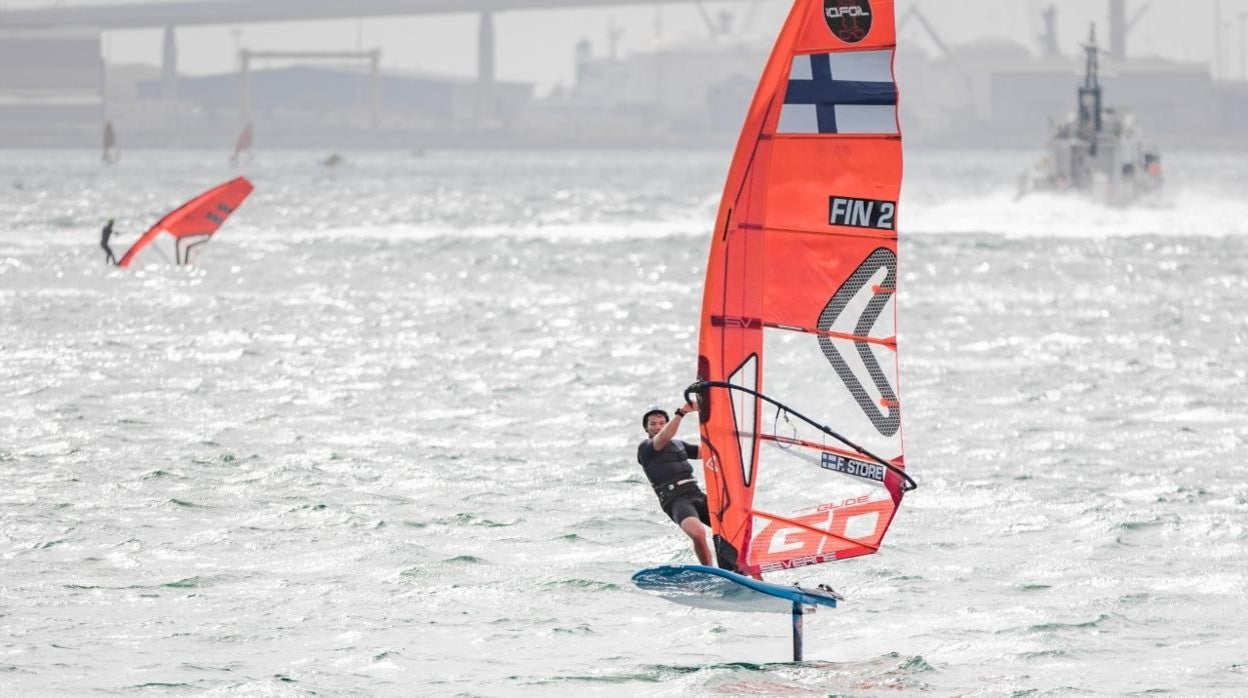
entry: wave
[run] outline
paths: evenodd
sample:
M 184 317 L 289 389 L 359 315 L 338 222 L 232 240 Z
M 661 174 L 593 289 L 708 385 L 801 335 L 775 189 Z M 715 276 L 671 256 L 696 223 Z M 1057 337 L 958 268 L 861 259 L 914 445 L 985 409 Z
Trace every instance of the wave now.
M 1194 191 L 1171 191 L 1168 199 L 1157 205 L 1110 208 L 1076 195 L 1039 193 L 1015 200 L 1013 192 L 1000 189 L 981 195 L 964 195 L 937 201 L 904 202 L 899 223 L 902 234 L 991 234 L 1012 237 L 1068 238 L 1149 237 L 1216 237 L 1248 235 L 1248 201 L 1222 198 Z

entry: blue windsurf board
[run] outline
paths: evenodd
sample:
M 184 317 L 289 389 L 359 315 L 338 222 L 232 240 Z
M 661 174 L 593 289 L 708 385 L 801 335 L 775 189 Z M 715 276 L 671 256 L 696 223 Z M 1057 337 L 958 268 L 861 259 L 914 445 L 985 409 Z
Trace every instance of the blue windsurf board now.
M 812 610 L 817 606 L 836 607 L 840 596 L 829 590 L 803 588 L 797 585 L 787 586 L 766 582 L 715 567 L 696 565 L 660 566 L 641 570 L 632 577 L 632 581 L 640 588 L 670 601 L 704 609 L 750 612 L 793 613 L 795 602 Z

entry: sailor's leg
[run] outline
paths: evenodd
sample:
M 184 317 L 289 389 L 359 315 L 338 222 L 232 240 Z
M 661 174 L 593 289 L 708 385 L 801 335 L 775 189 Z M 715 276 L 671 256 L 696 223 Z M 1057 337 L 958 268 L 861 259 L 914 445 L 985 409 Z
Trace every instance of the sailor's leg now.
M 690 516 L 681 520 L 680 527 L 691 539 L 700 564 L 709 566 L 713 564 L 712 556 L 706 538 L 705 528 L 701 521 L 695 516 Z

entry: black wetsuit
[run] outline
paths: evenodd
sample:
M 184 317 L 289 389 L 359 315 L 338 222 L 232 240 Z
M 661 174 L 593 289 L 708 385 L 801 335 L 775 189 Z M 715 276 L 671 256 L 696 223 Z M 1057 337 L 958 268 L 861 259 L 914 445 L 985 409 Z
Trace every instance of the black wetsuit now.
M 109 244 L 109 240 L 113 233 L 113 222 L 109 221 L 103 228 L 101 232 L 101 238 L 100 245 L 107 255 L 106 262 L 116 265 L 117 261 Z
M 688 459 L 700 457 L 698 447 L 673 438 L 662 450 L 656 451 L 650 438 L 641 442 L 638 448 L 638 461 L 659 498 L 662 509 L 677 524 L 693 515 L 708 526 L 710 522 L 705 494 L 701 491 L 693 474 L 693 469 Z

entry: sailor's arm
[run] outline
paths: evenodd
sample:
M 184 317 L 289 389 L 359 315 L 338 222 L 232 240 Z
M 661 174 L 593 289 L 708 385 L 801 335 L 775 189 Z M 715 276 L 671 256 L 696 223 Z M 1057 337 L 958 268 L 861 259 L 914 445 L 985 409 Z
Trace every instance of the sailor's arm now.
M 656 451 L 661 450 L 667 446 L 674 437 L 679 429 L 683 417 L 685 413 L 696 410 L 696 406 L 691 403 L 687 403 L 682 407 L 677 409 L 672 417 L 659 433 L 651 440 Z

